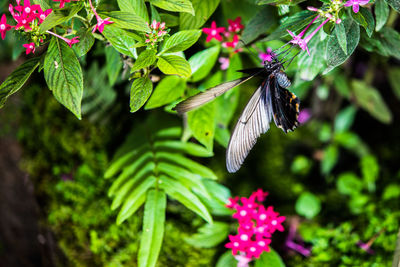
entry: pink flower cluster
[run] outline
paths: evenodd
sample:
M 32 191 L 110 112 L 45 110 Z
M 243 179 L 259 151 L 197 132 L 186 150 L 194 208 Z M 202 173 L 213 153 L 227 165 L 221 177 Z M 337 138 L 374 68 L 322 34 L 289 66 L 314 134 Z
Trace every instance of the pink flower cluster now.
M 241 262 L 243 262 L 245 257 L 249 261 L 255 258 L 259 258 L 263 251 L 270 252 L 269 245 L 271 242 L 272 235 L 276 230 L 283 231 L 282 221 L 285 221 L 285 217 L 274 211 L 272 206 L 265 208 L 262 203 L 268 194 L 259 189 L 257 191 L 253 192 L 249 198 L 241 197 L 230 198 L 229 202 L 226 206 L 231 209 L 236 211 L 232 217 L 238 220 L 239 226 L 237 235 L 229 235 L 230 242 L 224 246 L 232 250 L 232 254 Z
M 70 0 L 52 0 L 55 2 L 60 2 L 60 4 L 59 8 L 64 8 L 66 2 L 67 3 L 71 2 L 71 0 Z M 80 1 L 78 0 L 72 0 L 75 1 Z
M 155 20 L 154 19 L 150 26 L 147 22 L 152 32 L 145 34 L 146 38 L 145 43 L 146 43 L 152 46 L 153 46 L 157 45 L 155 44 L 162 41 L 164 37 L 168 32 L 169 31 L 165 30 L 165 22 L 160 23 Z

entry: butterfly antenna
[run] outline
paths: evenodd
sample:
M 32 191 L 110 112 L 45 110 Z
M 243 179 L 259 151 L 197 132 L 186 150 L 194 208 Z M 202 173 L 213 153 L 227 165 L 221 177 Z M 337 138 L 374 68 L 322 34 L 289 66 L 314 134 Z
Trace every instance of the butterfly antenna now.
M 247 49 L 250 53 L 256 60 L 260 60 L 260 59 L 257 54 L 256 54 L 252 51 L 251 51 L 249 47 L 243 40 L 239 40 L 239 42 L 242 42 L 245 48 L 246 47 Z
M 296 56 L 297 58 L 297 55 L 302 51 L 300 51 L 296 53 L 290 60 L 286 67 L 287 68 L 288 68 L 294 59 Z M 286 63 L 288 60 L 287 60 L 283 62 L 282 61 L 282 65 Z
M 278 55 L 284 52 L 285 51 L 287 50 L 285 50 L 283 51 L 278 53 L 278 51 L 279 51 L 288 45 L 290 42 L 288 42 L 286 43 L 280 47 L 274 50 L 272 50 L 272 54 L 273 53 Z

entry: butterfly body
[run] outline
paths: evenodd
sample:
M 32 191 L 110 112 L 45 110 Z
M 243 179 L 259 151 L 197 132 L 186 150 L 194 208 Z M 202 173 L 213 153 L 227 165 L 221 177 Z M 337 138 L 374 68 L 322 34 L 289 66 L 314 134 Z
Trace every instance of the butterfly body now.
M 287 76 L 282 70 L 282 63 L 275 58 L 272 62 L 266 62 L 263 68 L 256 68 L 239 71 L 251 75 L 239 79 L 221 84 L 197 95 L 191 97 L 177 105 L 174 109 L 180 113 L 184 113 L 200 106 L 212 100 L 218 96 L 256 76 L 260 76 L 265 79 L 253 94 L 240 116 L 231 136 L 226 153 L 226 165 L 229 172 L 236 172 L 240 167 L 260 135 L 268 131 L 271 120 L 286 133 L 295 129 L 298 124 L 297 120 L 299 112 L 299 99 L 287 89 L 292 84 Z

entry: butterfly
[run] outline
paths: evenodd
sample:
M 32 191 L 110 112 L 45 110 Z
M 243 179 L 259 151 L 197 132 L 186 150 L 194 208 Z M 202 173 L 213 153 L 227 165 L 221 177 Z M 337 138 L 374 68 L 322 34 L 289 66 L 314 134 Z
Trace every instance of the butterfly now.
M 259 76 L 264 78 L 261 84 L 253 94 L 249 101 L 242 112 L 231 135 L 226 152 L 226 165 L 228 172 L 233 173 L 239 170 L 245 159 L 261 134 L 266 133 L 269 129 L 271 120 L 286 133 L 295 129 L 298 125 L 299 106 L 300 102 L 296 95 L 286 89 L 292 84 L 283 70 L 283 63 L 276 56 L 272 56 L 271 62 L 265 61 L 264 66 L 260 68 L 247 69 L 238 71 L 249 75 L 245 77 L 223 83 L 187 99 L 175 106 L 174 110 L 182 114 L 197 108 L 211 101 L 231 89 L 242 84 L 254 77 Z

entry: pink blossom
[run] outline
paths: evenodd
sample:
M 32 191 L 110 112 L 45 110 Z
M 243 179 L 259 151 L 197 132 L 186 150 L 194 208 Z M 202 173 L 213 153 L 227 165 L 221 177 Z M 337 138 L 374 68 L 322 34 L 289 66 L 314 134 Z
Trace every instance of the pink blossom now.
M 103 32 L 104 28 L 105 25 L 115 23 L 112 21 L 110 21 L 110 18 L 102 19 L 98 16 L 95 18 L 97 19 L 97 23 L 93 29 L 92 31 L 93 33 L 97 30 L 101 33 Z
M 229 19 L 228 18 L 228 23 L 229 25 L 228 30 L 231 32 L 238 32 L 245 27 L 241 24 L 241 17 L 238 17 L 233 21 Z
M 299 114 L 298 119 L 299 123 L 302 124 L 306 123 L 311 117 L 311 111 L 308 109 L 302 109 Z
M 253 241 L 249 242 L 249 245 L 246 251 L 245 250 L 246 256 L 246 257 L 251 258 L 259 258 L 261 254 L 263 251 L 263 247 L 260 247 L 256 241 Z
M 268 196 L 268 192 L 264 192 L 262 189 L 257 189 L 257 191 L 253 192 L 250 197 L 250 199 L 254 199 L 259 202 L 261 202 L 265 201 L 266 197 Z M 267 51 L 269 53 L 271 53 L 272 49 L 270 48 L 268 48 Z
M 0 31 L 1 37 L 4 41 L 5 35 L 6 37 L 6 32 L 12 29 L 12 26 L 8 24 L 7 23 L 6 15 L 4 14 L 3 14 L 0 21 Z
M 48 9 L 44 11 L 41 9 L 38 10 L 37 18 L 39 19 L 39 23 L 42 23 L 45 19 L 52 11 L 52 9 Z
M 45 31 L 48 33 L 64 41 L 71 47 L 72 47 L 72 45 L 79 42 L 78 38 L 80 37 L 74 37 L 71 39 L 66 38 L 59 35 L 55 33 L 50 31 Z
M 229 240 L 231 241 L 224 246 L 232 250 L 232 254 L 235 255 L 236 255 L 238 251 L 243 251 L 245 250 L 247 246 L 247 242 L 244 242 L 241 240 L 239 235 L 233 236 L 234 235 L 229 235 Z
M 353 7 L 353 11 L 354 13 L 358 13 L 360 4 L 361 6 L 364 5 L 368 4 L 369 0 L 350 0 L 348 1 L 343 5 L 347 7 L 351 6 Z
M 223 27 L 217 27 L 215 22 L 214 20 L 211 24 L 211 28 L 203 28 L 202 31 L 207 35 L 206 42 L 210 42 L 212 39 L 216 39 L 218 41 L 222 41 L 222 37 L 219 35 L 225 31 L 225 28 Z
M 239 36 L 236 34 L 235 34 L 232 41 L 230 42 L 226 42 L 222 43 L 222 46 L 227 48 L 228 47 L 235 48 L 239 41 Z
M 25 47 L 26 49 L 26 55 L 30 54 L 31 52 L 33 53 L 35 52 L 35 48 L 36 48 L 34 43 L 32 42 L 33 43 L 23 44 L 24 49 Z
M 238 206 L 239 197 L 237 196 L 233 198 L 229 197 L 231 198 L 228 198 L 228 202 L 225 206 L 228 208 L 236 208 L 237 204 Z
M 264 63 L 266 61 L 271 62 L 273 57 L 272 49 L 271 48 L 267 48 L 267 49 L 266 53 L 261 53 L 260 52 L 259 57 L 263 62 Z
M 228 69 L 230 62 L 229 58 L 221 57 L 218 59 L 219 63 L 221 63 L 221 67 L 220 65 L 221 70 L 225 70 Z
M 71 0 L 70 0 L 54 0 L 52 1 L 59 2 L 60 2 L 59 8 L 64 8 L 66 2 L 67 3 L 71 2 Z
M 249 267 L 249 263 L 253 260 L 245 256 L 241 255 L 235 255 L 234 257 L 238 262 L 236 267 Z

